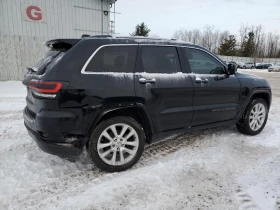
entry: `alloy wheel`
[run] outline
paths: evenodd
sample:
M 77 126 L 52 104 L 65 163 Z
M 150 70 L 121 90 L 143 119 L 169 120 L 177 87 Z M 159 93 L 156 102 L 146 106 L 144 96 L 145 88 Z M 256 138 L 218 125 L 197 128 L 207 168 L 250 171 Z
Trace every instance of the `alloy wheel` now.
M 115 124 L 108 127 L 103 131 L 99 137 L 97 145 L 98 154 L 103 161 L 109 165 L 116 166 L 124 165 L 132 160 L 136 155 L 139 145 L 139 138 L 137 133 L 134 128 L 128 125 L 123 123 L 118 123 L 120 124 Z
M 264 105 L 260 103 L 257 103 L 252 109 L 250 113 L 249 119 L 249 123 L 250 127 L 253 131 L 256 131 L 260 129 L 264 123 L 266 115 L 266 110 Z

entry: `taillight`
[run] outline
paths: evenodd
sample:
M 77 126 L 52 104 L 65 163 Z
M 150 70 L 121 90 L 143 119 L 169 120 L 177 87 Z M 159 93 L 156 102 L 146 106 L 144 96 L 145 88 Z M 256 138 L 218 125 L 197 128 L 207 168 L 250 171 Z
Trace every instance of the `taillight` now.
M 31 80 L 29 84 L 29 88 L 37 91 L 41 93 L 56 93 L 61 89 L 62 85 L 62 83 L 60 82 L 48 82 L 35 80 Z
M 51 82 L 47 81 L 31 80 L 28 87 L 33 90 L 35 90 L 34 94 L 41 97 L 45 97 L 52 98 L 56 97 L 56 93 L 61 89 L 62 85 L 62 83 L 60 82 Z

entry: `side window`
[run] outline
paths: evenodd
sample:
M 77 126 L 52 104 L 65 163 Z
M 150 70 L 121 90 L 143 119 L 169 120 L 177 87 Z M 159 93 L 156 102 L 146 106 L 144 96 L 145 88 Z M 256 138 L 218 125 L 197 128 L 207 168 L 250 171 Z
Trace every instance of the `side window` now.
M 191 71 L 192 72 L 198 74 L 224 74 L 225 72 L 225 68 L 223 64 L 207 53 L 203 51 L 197 49 L 187 48 L 183 48 L 186 54 L 190 65 Z
M 108 46 L 101 48 L 94 56 L 88 65 L 85 71 L 88 72 L 116 72 L 133 73 L 134 71 L 135 62 L 136 58 L 137 46 Z
M 143 46 L 142 49 L 142 57 L 143 71 L 149 73 L 176 73 L 181 71 L 180 66 L 179 60 L 176 48 L 174 47 L 147 46 Z

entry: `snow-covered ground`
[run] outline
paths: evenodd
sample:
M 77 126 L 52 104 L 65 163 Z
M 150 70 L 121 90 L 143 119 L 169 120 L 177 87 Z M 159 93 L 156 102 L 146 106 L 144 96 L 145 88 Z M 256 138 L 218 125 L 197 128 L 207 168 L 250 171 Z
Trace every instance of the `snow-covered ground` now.
M 245 72 L 243 73 L 250 72 L 256 72 L 265 73 L 269 73 L 268 70 L 269 69 L 238 69 L 238 72 Z
M 253 137 L 246 136 L 239 133 L 234 126 L 211 129 L 181 135 L 173 139 L 148 146 L 142 158 L 136 166 L 126 172 L 110 174 L 99 171 L 90 161 L 85 153 L 74 163 L 59 158 L 42 152 L 31 139 L 23 126 L 22 111 L 25 105 L 25 90 L 20 82 L 0 82 L 0 209 L 122 209 L 213 209 L 217 210 L 256 209 L 280 209 L 280 98 L 274 98 L 267 125 L 260 135 Z

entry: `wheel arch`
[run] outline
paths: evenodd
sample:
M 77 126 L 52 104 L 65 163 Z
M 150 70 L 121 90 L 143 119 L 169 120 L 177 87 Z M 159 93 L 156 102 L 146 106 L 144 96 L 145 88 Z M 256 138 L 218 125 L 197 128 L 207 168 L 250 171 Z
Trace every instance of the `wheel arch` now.
M 256 90 L 252 91 L 248 97 L 248 99 L 246 101 L 245 105 L 242 110 L 242 111 L 239 116 L 238 119 L 241 119 L 243 115 L 246 110 L 246 109 L 251 101 L 255 99 L 260 98 L 264 99 L 267 103 L 268 107 L 268 109 L 270 108 L 272 99 L 271 96 L 271 90 L 269 89 L 264 89 L 262 90 Z
M 251 100 L 259 98 L 261 98 L 265 100 L 268 106 L 268 108 L 270 108 L 271 102 L 271 95 L 270 93 L 265 91 L 260 91 L 262 92 L 258 92 L 254 93 L 251 97 Z
M 105 110 L 101 112 L 91 127 L 89 135 L 91 135 L 91 134 L 98 124 L 107 119 L 118 116 L 125 116 L 130 117 L 137 121 L 142 127 L 144 130 L 146 137 L 146 141 L 147 143 L 151 143 L 153 134 L 154 134 L 154 130 L 152 122 L 150 117 L 147 111 L 145 106 L 143 104 L 137 103 L 135 106 L 123 107 L 108 109 Z

